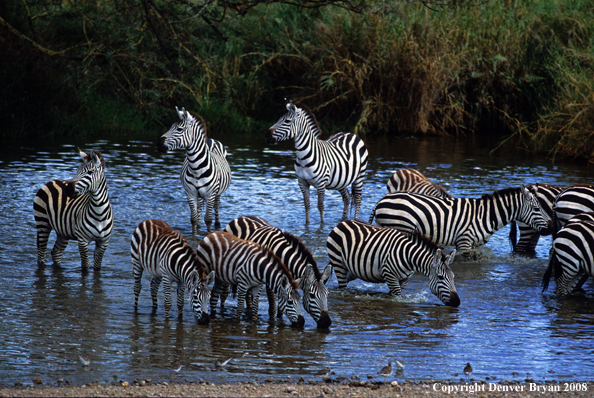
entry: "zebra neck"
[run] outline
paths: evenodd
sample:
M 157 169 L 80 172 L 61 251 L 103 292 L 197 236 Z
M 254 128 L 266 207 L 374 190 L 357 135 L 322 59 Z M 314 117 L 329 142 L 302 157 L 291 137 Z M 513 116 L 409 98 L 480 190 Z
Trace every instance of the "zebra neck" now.
M 203 136 L 197 136 L 186 149 L 186 157 L 190 163 L 194 164 L 202 160 L 206 156 L 204 156 L 207 150 L 206 141 Z
M 318 140 L 314 132 L 308 123 L 300 132 L 295 138 L 295 148 L 298 158 L 301 159 L 311 156 L 312 149 L 315 149 Z
M 98 208 L 103 208 L 109 205 L 109 197 L 107 187 L 106 180 L 104 177 L 99 185 L 98 189 L 89 192 L 90 203 L 90 207 L 97 209 Z
M 482 204 L 484 205 L 486 219 L 488 219 L 493 233 L 519 217 L 521 200 L 515 195 L 510 192 L 500 195 L 496 193 L 492 196 L 484 200 Z

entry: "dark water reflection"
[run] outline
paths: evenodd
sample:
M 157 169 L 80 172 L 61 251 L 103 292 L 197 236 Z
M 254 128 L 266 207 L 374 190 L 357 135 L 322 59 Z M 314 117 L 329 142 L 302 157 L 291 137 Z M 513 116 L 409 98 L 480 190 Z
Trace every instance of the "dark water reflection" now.
M 330 366 L 338 378 L 373 375 L 390 360 L 399 359 L 407 365 L 399 380 L 458 379 L 466 362 L 473 363 L 475 378 L 523 379 L 527 376 L 537 380 L 591 380 L 593 372 L 594 293 L 590 281 L 585 285 L 586 295 L 559 301 L 552 293 L 539 294 L 551 238 L 541 239 L 535 260 L 510 257 L 507 227 L 496 233 L 484 249 L 481 262 L 454 262 L 455 281 L 462 301 L 460 308 L 444 307 L 429 291 L 426 277 L 415 275 L 405 289 L 403 301 L 389 300 L 386 286 L 354 281 L 345 292 L 338 291 L 335 276 L 329 281 L 329 306 L 333 324 L 330 331 L 318 331 L 309 315 L 304 330 L 290 328 L 287 320 L 268 322 L 266 300 L 261 300 L 259 323 L 234 322 L 234 300 L 230 300 L 227 313 L 214 319 L 209 326 L 197 325 L 187 304 L 183 320 L 163 318 L 161 291 L 159 312 L 152 316 L 148 277 L 144 282 L 137 315 L 133 310 L 133 284 L 129 254 L 130 235 L 138 223 L 148 218 L 163 219 L 182 232 L 194 246 L 208 233 L 203 228 L 196 237 L 191 237 L 188 206 L 179 179 L 183 153 L 159 154 L 151 141 L 98 142 L 40 147 L 10 147 L 0 154 L 0 273 L 0 291 L 0 384 L 29 383 L 38 374 L 46 384 L 62 379 L 75 383 L 136 379 L 173 380 L 172 364 L 177 361 L 184 365 L 176 380 L 230 381 L 290 377 L 312 379 L 317 371 Z M 364 187 L 362 219 L 366 221 L 374 204 L 383 196 L 387 179 L 397 168 L 414 167 L 443 184 L 456 197 L 475 197 L 504 187 L 540 182 L 561 185 L 593 181 L 594 171 L 572 165 L 555 164 L 508 149 L 489 156 L 490 144 L 450 139 L 410 140 L 369 139 L 370 169 Z M 107 159 L 108 186 L 117 223 L 100 273 L 81 274 L 77 246 L 71 241 L 61 267 L 37 267 L 32 202 L 36 191 L 49 179 L 71 179 L 79 163 L 75 148 L 102 150 Z M 310 248 L 322 268 L 328 263 L 325 245 L 327 234 L 340 220 L 343 202 L 337 192 L 326 192 L 326 224 L 320 225 L 314 197 L 311 225 L 304 225 L 302 201 L 293 172 L 294 153 L 291 144 L 266 147 L 262 137 L 219 137 L 227 145 L 234 182 L 221 201 L 222 224 L 242 215 L 257 215 L 301 237 Z M 225 368 L 214 368 L 215 359 L 231 356 L 235 359 Z M 91 367 L 83 368 L 77 360 L 80 352 L 91 358 Z

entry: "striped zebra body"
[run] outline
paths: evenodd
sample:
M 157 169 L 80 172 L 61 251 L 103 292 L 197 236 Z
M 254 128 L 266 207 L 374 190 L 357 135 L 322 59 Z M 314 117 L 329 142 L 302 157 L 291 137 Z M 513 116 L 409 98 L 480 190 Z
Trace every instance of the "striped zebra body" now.
M 151 295 L 154 314 L 157 309 L 157 293 L 162 280 L 165 298 L 165 316 L 168 317 L 172 305 L 171 288 L 174 281 L 177 285 L 177 295 L 178 317 L 182 319 L 183 313 L 185 289 L 189 289 L 192 308 L 200 324 L 209 324 L 208 308 L 210 296 L 210 291 L 207 285 L 215 276 L 211 273 L 207 278 L 204 264 L 201 263 L 195 251 L 181 234 L 169 226 L 166 222 L 159 220 L 146 220 L 139 224 L 132 235 L 130 252 L 133 266 L 135 303 L 134 307 L 136 312 L 138 305 L 138 300 L 141 290 L 142 275 L 145 270 L 152 275 L 151 284 Z
M 306 224 L 310 221 L 310 207 L 309 190 L 311 185 L 317 190 L 318 202 L 321 223 L 324 223 L 324 197 L 326 189 L 338 190 L 342 197 L 344 204 L 342 219 L 347 219 L 350 199 L 348 187 L 352 185 L 352 195 L 355 206 L 355 218 L 359 218 L 359 212 L 362 199 L 362 186 L 368 161 L 368 152 L 362 140 L 354 134 L 346 133 L 340 133 L 332 136 L 326 141 L 319 139 L 320 131 L 315 117 L 307 108 L 295 106 L 291 101 L 287 105 L 288 113 L 281 117 L 277 123 L 271 127 L 265 138 L 269 144 L 294 138 L 296 153 L 295 169 L 298 179 L 298 183 L 303 195 L 306 213 Z
M 323 275 L 319 270 L 317 264 L 310 251 L 300 239 L 288 232 L 279 229 L 271 225 L 263 218 L 250 216 L 235 218 L 224 230 L 240 238 L 255 242 L 271 250 L 287 267 L 293 278 L 300 281 L 300 287 L 303 291 L 303 306 L 316 322 L 318 328 L 328 328 L 331 324 L 327 304 L 328 290 L 325 286 L 325 282 L 330 275 L 331 268 L 327 268 Z M 272 291 L 267 288 L 271 317 L 276 311 L 275 299 Z
M 84 272 L 89 269 L 88 246 L 90 242 L 95 242 L 94 263 L 94 270 L 100 270 L 104 254 L 108 246 L 113 227 L 113 213 L 109 200 L 105 172 L 105 160 L 100 152 L 91 150 L 88 155 L 80 151 L 83 163 L 79 168 L 75 177 L 69 181 L 53 180 L 44 185 L 36 194 L 33 207 L 37 231 L 38 264 L 43 265 L 46 259 L 48 239 L 52 229 L 56 231 L 57 236 L 55 244 L 50 254 L 54 263 L 60 267 L 64 251 L 69 240 L 77 240 L 81 259 L 81 265 Z
M 399 170 L 391 176 L 387 184 L 387 189 L 388 193 L 392 193 L 401 191 L 412 192 L 431 196 L 440 197 L 446 199 L 451 198 L 451 195 L 444 190 L 440 185 L 433 182 L 427 178 L 419 171 L 407 168 Z
M 557 195 L 553 204 L 554 215 L 553 218 L 555 231 L 557 231 L 563 227 L 571 218 L 581 213 L 594 211 L 594 185 L 584 184 L 576 184 L 565 189 Z
M 538 243 L 541 234 L 526 224 L 521 222 L 512 221 L 510 228 L 510 233 L 509 237 L 514 253 L 529 255 L 534 255 L 536 246 Z M 539 202 L 543 211 L 553 220 L 553 204 L 556 197 L 564 188 L 552 185 L 535 183 L 525 186 L 534 196 Z M 517 234 L 516 223 L 521 237 L 516 241 Z
M 183 165 L 181 175 L 181 181 L 187 196 L 187 199 L 191 214 L 192 233 L 196 235 L 199 224 L 203 205 L 206 201 L 205 223 L 209 231 L 212 223 L 214 209 L 215 227 L 220 227 L 219 214 L 220 197 L 229 187 L 231 180 L 231 173 L 229 165 L 226 159 L 226 151 L 220 142 L 206 138 L 206 127 L 204 121 L 199 117 L 194 117 L 184 109 L 180 111 L 176 109 L 181 120 L 173 125 L 168 132 L 161 137 L 157 143 L 158 150 L 164 153 L 170 150 L 186 148 L 186 158 Z
M 376 226 L 359 221 L 349 220 L 342 222 L 332 230 L 327 239 L 327 248 L 330 261 L 329 265 L 333 267 L 338 280 L 339 288 L 344 289 L 349 281 L 357 279 L 374 283 L 387 283 L 391 295 L 397 297 L 402 295 L 402 290 L 414 272 L 419 272 L 429 277 L 430 290 L 446 305 L 457 307 L 461 303 L 454 284 L 454 275 L 449 266 L 455 255 L 455 250 L 448 256 L 444 254 L 435 243 L 418 233 L 409 234 L 394 229 Z
M 457 198 L 451 199 L 444 199 L 412 193 L 395 193 L 385 195 L 375 207 L 371 215 L 370 222 L 375 218 L 378 225 L 391 227 L 410 232 L 417 230 L 442 247 L 454 246 L 466 256 L 472 248 L 486 243 L 495 232 L 513 220 L 523 221 L 539 232 L 545 232 L 550 226 L 550 220 L 536 199 L 524 186 L 517 188 L 509 188 L 496 191 L 492 194 L 486 194 L 480 199 Z
M 592 249 L 594 246 L 594 212 L 587 212 L 570 219 L 563 228 L 558 231 L 553 241 L 548 267 L 543 278 L 543 293 L 547 290 L 551 277 L 554 274 L 556 281 L 556 293 L 561 296 L 565 296 L 577 290 L 579 290 L 589 277 L 594 277 L 594 253 Z
M 237 285 L 238 293 L 237 316 L 239 320 L 244 308 L 246 296 L 249 290 L 253 301 L 250 306 L 252 310 L 252 319 L 257 321 L 259 294 L 261 287 L 264 284 L 273 291 L 278 299 L 278 307 L 290 320 L 294 326 L 300 327 L 304 326 L 304 319 L 301 313 L 299 294 L 297 290 L 299 281 L 295 281 L 282 261 L 268 249 L 261 246 L 254 242 L 238 238 L 234 235 L 227 232 L 217 231 L 206 236 L 200 243 L 197 249 L 197 254 L 206 265 L 207 272 L 215 270 L 215 284 L 213 288 L 211 299 L 211 315 L 215 315 L 217 302 L 222 291 L 228 289 L 229 285 Z

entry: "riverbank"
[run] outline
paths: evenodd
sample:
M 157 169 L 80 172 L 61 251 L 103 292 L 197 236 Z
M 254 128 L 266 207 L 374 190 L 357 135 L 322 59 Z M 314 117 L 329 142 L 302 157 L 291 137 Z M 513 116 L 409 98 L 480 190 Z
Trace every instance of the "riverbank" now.
M 512 382 L 492 383 L 481 381 L 474 383 L 457 383 L 436 381 L 393 383 L 353 381 L 340 383 L 320 382 L 294 383 L 259 383 L 251 382 L 227 384 L 202 383 L 182 384 L 160 383 L 156 384 L 136 382 L 132 384 L 124 382 L 117 385 L 39 386 L 0 388 L 0 397 L 317 397 L 321 398 L 360 397 L 378 398 L 387 396 L 396 397 L 440 397 L 448 395 L 455 396 L 490 397 L 539 397 L 557 394 L 565 398 L 576 397 L 591 397 L 594 390 L 594 383 L 547 383 L 526 382 L 522 383 Z

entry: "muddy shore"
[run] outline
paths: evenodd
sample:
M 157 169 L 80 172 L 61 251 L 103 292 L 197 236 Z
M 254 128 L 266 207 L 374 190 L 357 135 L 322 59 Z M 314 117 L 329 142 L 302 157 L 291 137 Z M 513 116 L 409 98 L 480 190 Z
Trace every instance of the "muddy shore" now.
M 445 396 L 482 397 L 537 397 L 556 396 L 565 398 L 576 397 L 591 397 L 594 392 L 594 383 L 553 383 L 511 382 L 491 383 L 483 381 L 468 383 L 457 383 L 436 381 L 393 383 L 353 381 L 338 383 L 333 382 L 279 383 L 260 383 L 252 382 L 225 384 L 217 384 L 205 382 L 185 384 L 140 382 L 136 381 L 132 383 L 124 382 L 109 385 L 101 384 L 73 386 L 55 386 L 33 385 L 0 388 L 0 397 L 314 397 L 318 398 L 363 397 L 441 397 Z

